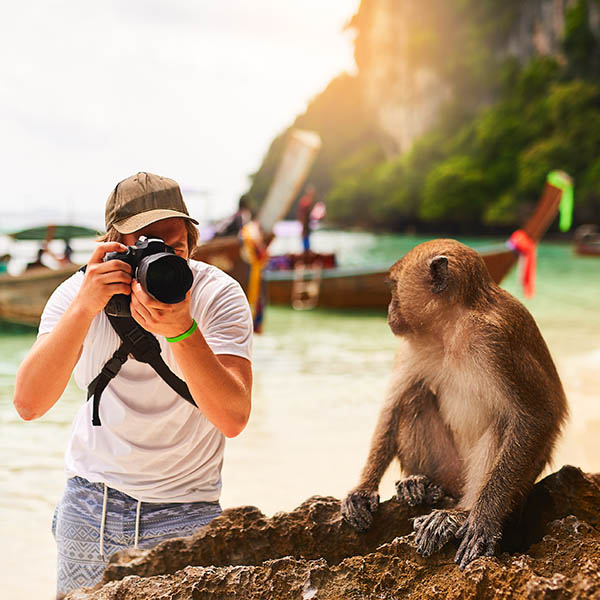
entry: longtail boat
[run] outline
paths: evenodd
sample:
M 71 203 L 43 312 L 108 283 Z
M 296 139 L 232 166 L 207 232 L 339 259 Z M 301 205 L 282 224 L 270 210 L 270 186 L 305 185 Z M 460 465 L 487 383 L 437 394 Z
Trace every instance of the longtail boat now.
M 597 226 L 593 225 L 582 225 L 575 230 L 574 241 L 575 239 L 575 251 L 578 255 L 585 256 L 596 256 L 600 257 L 600 232 Z
M 294 306 L 299 309 L 316 307 L 340 309 L 385 309 L 390 302 L 390 293 L 386 281 L 390 265 L 380 265 L 362 268 L 333 266 L 329 268 L 323 265 L 331 262 L 328 255 L 321 256 L 312 253 L 302 265 L 302 255 L 295 256 L 296 268 L 287 270 L 265 270 L 263 274 L 268 304 Z M 236 278 L 243 286 L 247 286 L 248 266 L 240 252 L 240 241 L 236 238 L 224 238 L 206 243 L 195 250 L 195 258 L 219 266 Z M 533 244 L 538 244 L 557 215 L 563 192 L 561 188 L 546 182 L 541 196 L 532 214 L 521 230 Z M 500 283 L 519 259 L 519 252 L 507 245 L 482 250 L 481 255 L 494 281 Z
M 33 268 L 15 276 L 7 274 L 0 275 L 0 321 L 37 328 L 44 307 L 52 292 L 78 269 L 80 265 L 70 263 L 56 269 L 46 268 Z M 61 240 L 66 241 L 77 238 L 94 238 L 99 234 L 96 230 L 81 226 L 71 225 L 52 224 L 21 230 L 7 235 L 15 241 L 36 241 L 48 243 L 53 240 Z

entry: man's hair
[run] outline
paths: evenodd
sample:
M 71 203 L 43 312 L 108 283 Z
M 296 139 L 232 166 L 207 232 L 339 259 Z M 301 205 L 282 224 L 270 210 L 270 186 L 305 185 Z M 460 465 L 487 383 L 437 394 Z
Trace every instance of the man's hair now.
M 184 222 L 187 232 L 188 256 L 191 256 L 193 249 L 197 246 L 199 235 L 198 230 L 192 222 L 185 219 Z M 112 225 L 107 232 L 102 236 L 98 238 L 97 242 L 116 242 L 123 243 L 124 234 L 119 233 Z

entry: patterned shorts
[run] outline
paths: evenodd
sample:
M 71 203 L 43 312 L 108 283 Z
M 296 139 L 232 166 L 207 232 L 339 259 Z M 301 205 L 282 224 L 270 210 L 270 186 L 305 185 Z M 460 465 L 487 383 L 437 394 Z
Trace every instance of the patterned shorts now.
M 80 587 L 91 587 L 100 581 L 106 564 L 101 555 L 101 547 L 106 561 L 115 552 L 135 546 L 138 500 L 111 488 L 107 488 L 106 512 L 103 529 L 102 520 L 105 488 L 103 484 L 90 482 L 80 477 L 68 478 L 62 498 L 54 511 L 52 531 L 57 543 L 57 597 L 59 598 Z M 191 503 L 142 503 L 139 508 L 138 543 L 139 548 L 149 548 L 166 539 L 190 535 L 219 515 L 222 511 L 218 502 L 195 502 Z

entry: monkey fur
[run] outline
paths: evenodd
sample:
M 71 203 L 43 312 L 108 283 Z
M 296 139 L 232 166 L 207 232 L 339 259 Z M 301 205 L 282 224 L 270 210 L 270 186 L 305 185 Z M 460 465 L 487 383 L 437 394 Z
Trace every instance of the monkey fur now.
M 455 240 L 439 239 L 418 245 L 390 268 L 392 296 L 388 311 L 388 323 L 393 333 L 401 338 L 404 345 L 398 351 L 387 396 L 377 422 L 366 464 L 358 485 L 342 502 L 342 515 L 361 532 L 370 528 L 379 503 L 378 486 L 393 457 L 397 457 L 406 478 L 396 483 L 396 500 L 410 506 L 438 504 L 443 498 L 451 509 L 437 509 L 413 521 L 417 549 L 425 557 L 439 550 L 453 536 L 461 539 L 455 560 L 462 570 L 476 557 L 493 554 L 507 516 L 520 504 L 549 460 L 567 413 L 566 398 L 553 361 L 533 317 L 518 300 L 493 282 L 480 255 Z

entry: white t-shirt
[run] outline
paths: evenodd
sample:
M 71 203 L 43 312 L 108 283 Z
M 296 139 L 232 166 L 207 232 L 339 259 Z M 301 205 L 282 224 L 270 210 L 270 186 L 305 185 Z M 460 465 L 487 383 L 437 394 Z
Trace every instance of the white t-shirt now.
M 74 419 L 65 458 L 67 477 L 78 475 L 92 482 L 102 482 L 143 502 L 177 502 L 218 501 L 220 494 L 222 465 L 225 441 L 223 434 L 209 422 L 199 409 L 185 400 L 170 388 L 149 365 L 137 361 L 130 356 L 117 375 L 103 391 L 99 407 L 102 426 L 92 426 L 92 401 L 83 402 Z M 215 267 L 196 261 L 188 261 L 194 277 L 191 293 L 191 312 L 213 353 L 234 355 L 250 359 L 252 338 L 252 319 L 246 296 L 236 281 Z M 82 354 L 74 370 L 75 381 L 84 391 L 119 346 L 121 341 L 102 311 L 93 320 L 83 345 Z M 77 272 L 57 288 L 50 298 L 43 312 L 38 335 L 50 332 L 73 300 L 83 282 L 84 274 Z M 156 336 L 161 346 L 163 359 L 172 371 L 181 377 L 169 343 L 161 336 Z

